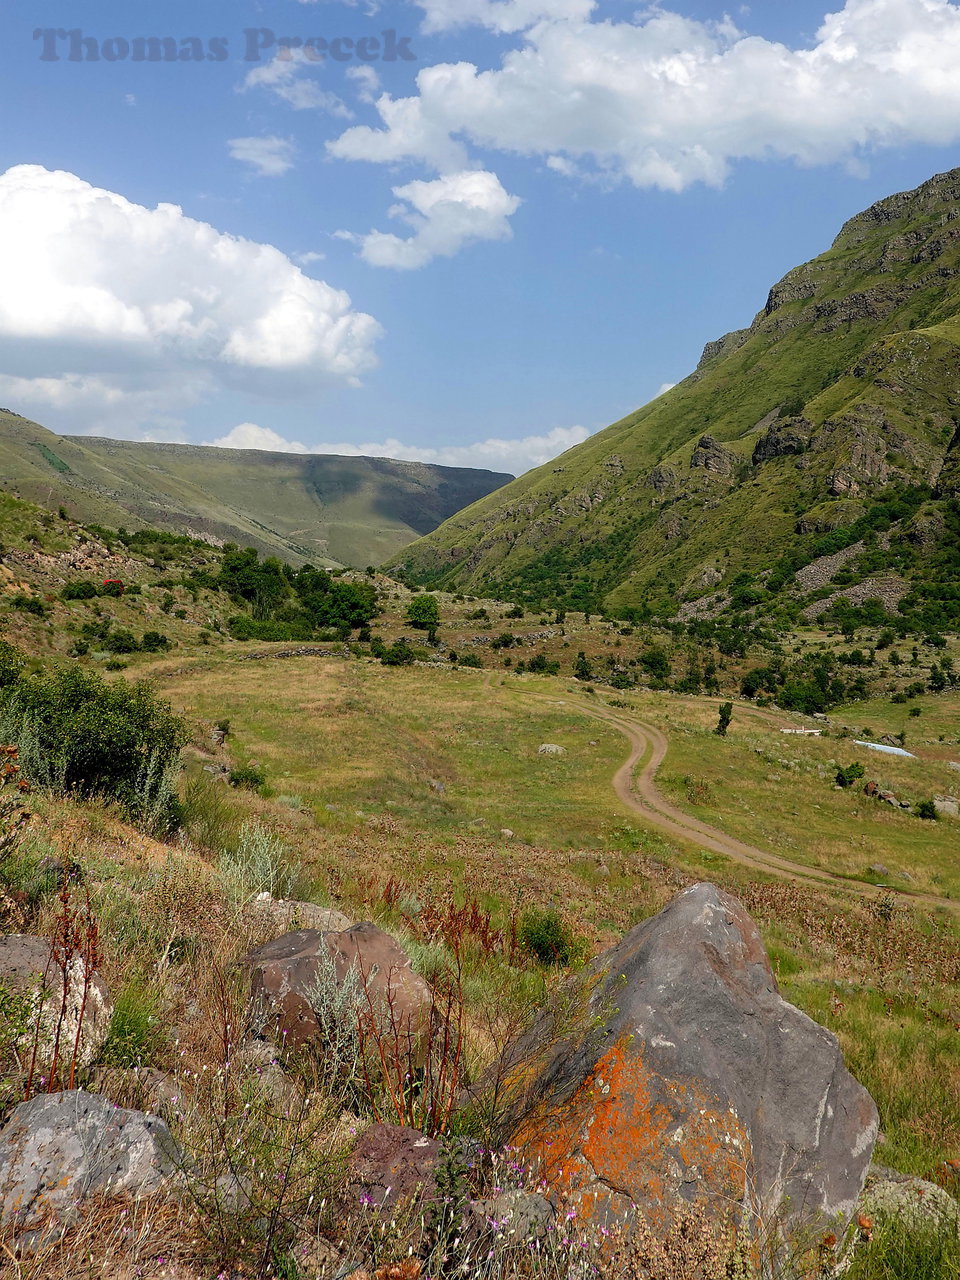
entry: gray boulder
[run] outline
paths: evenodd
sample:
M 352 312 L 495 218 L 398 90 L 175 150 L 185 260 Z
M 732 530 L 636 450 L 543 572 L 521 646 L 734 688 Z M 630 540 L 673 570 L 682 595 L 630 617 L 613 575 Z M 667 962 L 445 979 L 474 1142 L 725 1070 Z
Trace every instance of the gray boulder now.
M 561 757 L 566 755 L 566 749 L 559 745 L 555 744 L 542 744 L 538 749 L 538 756 Z
M 329 931 L 342 931 L 350 928 L 353 922 L 341 912 L 333 908 L 320 906 L 307 902 L 274 899 L 269 893 L 263 893 L 252 900 L 249 905 L 249 914 L 260 927 L 285 932 L 304 930 Z
M 543 1014 L 530 1032 L 510 1049 L 496 1077 L 513 1092 L 506 1135 L 546 1180 L 551 1198 L 576 1211 L 579 1219 L 608 1225 L 644 1216 L 653 1230 L 666 1227 L 685 1206 L 702 1202 L 713 1219 L 757 1232 L 762 1224 L 782 1224 L 785 1231 L 836 1230 L 850 1221 L 863 1185 L 877 1133 L 877 1111 L 869 1095 L 846 1070 L 836 1037 L 782 999 L 757 929 L 740 902 L 708 883 L 684 890 L 660 914 L 636 927 L 620 944 L 596 959 L 580 991 Z
M 82 957 L 76 956 L 63 968 L 54 962 L 49 941 L 36 936 L 12 934 L 0 937 L 0 984 L 6 991 L 26 998 L 29 1010 L 25 1025 L 14 1038 L 22 1063 L 32 1056 L 35 1034 L 39 1022 L 37 1073 L 43 1075 L 49 1068 L 59 1028 L 58 1058 L 62 1066 L 68 1064 L 76 1048 L 76 1067 L 89 1066 L 96 1058 L 108 1035 L 113 1005 L 107 985 L 96 971 L 87 975 Z
M 900 1231 L 915 1235 L 927 1232 L 960 1234 L 960 1205 L 951 1193 L 935 1183 L 920 1178 L 903 1175 L 882 1166 L 872 1165 L 858 1209 L 876 1224 L 891 1223 Z
M 105 1098 L 78 1090 L 39 1095 L 15 1108 L 0 1134 L 0 1222 L 25 1234 L 65 1226 L 75 1220 L 80 1203 L 95 1195 L 144 1197 L 159 1193 L 182 1162 L 179 1151 L 165 1123 L 158 1118 L 116 1107 Z

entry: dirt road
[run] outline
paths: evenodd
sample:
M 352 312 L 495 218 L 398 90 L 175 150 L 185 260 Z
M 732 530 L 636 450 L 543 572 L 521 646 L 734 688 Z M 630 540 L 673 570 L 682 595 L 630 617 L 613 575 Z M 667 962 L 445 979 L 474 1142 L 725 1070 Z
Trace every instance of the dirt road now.
M 629 714 L 617 712 L 576 699 L 566 699 L 514 687 L 508 692 L 574 711 L 605 723 L 617 729 L 630 743 L 630 755 L 613 777 L 612 785 L 622 803 L 643 818 L 646 823 L 677 839 L 726 856 L 744 865 L 793 882 L 856 896 L 877 891 L 877 885 L 799 863 L 741 841 L 680 810 L 660 792 L 656 784 L 656 776 L 667 754 L 669 742 L 661 731 Z M 892 890 L 899 896 L 919 906 L 943 907 L 960 915 L 960 904 L 931 895 L 899 889 Z M 769 721 L 770 713 L 760 713 Z

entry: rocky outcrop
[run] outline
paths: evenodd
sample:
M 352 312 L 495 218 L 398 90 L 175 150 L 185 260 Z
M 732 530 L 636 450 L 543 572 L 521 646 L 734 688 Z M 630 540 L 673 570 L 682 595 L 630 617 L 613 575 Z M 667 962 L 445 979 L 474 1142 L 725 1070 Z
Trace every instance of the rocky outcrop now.
M 563 1015 L 552 1009 L 509 1051 L 504 1065 L 517 1091 L 509 1125 L 512 1140 L 547 1181 L 551 1195 L 584 1219 L 609 1224 L 643 1215 L 655 1230 L 690 1203 L 704 1203 L 711 1216 L 736 1228 L 778 1223 L 790 1228 L 835 1229 L 849 1221 L 861 1191 L 877 1132 L 877 1111 L 868 1094 L 846 1070 L 836 1038 L 781 998 L 757 929 L 738 900 L 706 883 L 685 890 L 662 913 L 640 925 L 593 964 L 578 1013 L 568 997 Z
M 430 1200 L 435 1194 L 434 1172 L 440 1153 L 439 1143 L 415 1130 L 391 1124 L 377 1123 L 368 1128 L 361 1136 L 350 1158 L 348 1172 L 350 1190 L 355 1201 L 365 1206 L 379 1210 L 393 1210 L 397 1205 Z
M 62 1229 L 74 1221 L 83 1201 L 95 1196 L 150 1196 L 162 1191 L 181 1163 L 180 1153 L 165 1123 L 158 1118 L 117 1107 L 105 1098 L 79 1090 L 40 1095 L 16 1107 L 0 1134 L 0 1221 L 28 1238 Z
M 809 446 L 811 425 L 801 418 L 781 420 L 771 425 L 765 434 L 757 441 L 752 458 L 753 465 L 759 465 L 773 458 L 804 454 Z
M 728 355 L 739 349 L 750 337 L 751 332 L 749 328 L 733 331 L 716 340 L 705 343 L 697 368 L 698 372 L 720 356 Z
M 304 930 L 289 933 L 250 952 L 244 962 L 251 972 L 251 992 L 248 1016 L 252 1032 L 274 1039 L 286 1049 L 310 1048 L 321 1053 L 333 1031 L 329 1019 L 346 1019 L 353 1028 L 358 1014 L 373 1016 L 390 1033 L 418 1044 L 430 1018 L 433 1002 L 429 986 L 413 971 L 409 958 L 395 939 L 371 923 L 362 923 L 340 932 Z
M 72 1060 L 78 1068 L 86 1067 L 94 1061 L 108 1034 L 113 1005 L 107 985 L 97 972 L 87 973 L 83 959 L 79 954 L 61 965 L 56 962 L 47 939 L 26 935 L 9 934 L 0 938 L 0 986 L 8 992 L 25 998 L 30 1012 L 18 1045 L 22 1058 L 28 1052 L 33 1057 L 34 1032 L 38 1027 L 36 1066 L 41 1074 L 48 1068 L 55 1048 L 61 1064 Z
M 727 478 L 733 475 L 738 460 L 736 455 L 725 448 L 713 437 L 707 434 L 701 437 L 692 455 L 690 465 L 692 469 L 702 469 L 711 474 Z

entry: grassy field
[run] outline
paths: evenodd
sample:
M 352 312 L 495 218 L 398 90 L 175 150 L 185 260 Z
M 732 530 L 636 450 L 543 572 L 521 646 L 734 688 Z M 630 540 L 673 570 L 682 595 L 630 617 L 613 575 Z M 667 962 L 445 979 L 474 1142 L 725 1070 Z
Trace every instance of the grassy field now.
M 834 786 L 836 763 L 859 759 L 905 795 L 925 794 L 950 780 L 939 756 L 876 770 L 877 759 L 843 739 L 800 739 L 778 731 L 795 719 L 737 708 L 729 739 L 715 737 L 716 704 L 706 699 L 649 694 L 628 697 L 639 719 L 662 726 L 672 743 L 660 784 L 678 806 L 732 834 L 806 863 L 838 868 L 861 882 L 861 901 L 772 880 L 686 842 L 665 839 L 615 798 L 610 778 L 626 757 L 626 743 L 614 729 L 579 714 L 575 703 L 590 697 L 560 678 L 506 677 L 513 686 L 563 698 L 564 707 L 520 697 L 484 673 L 418 667 L 399 671 L 361 660 L 309 658 L 251 662 L 217 655 L 186 665 L 158 664 L 154 671 L 164 691 L 193 720 L 200 743 L 213 720 L 230 719 L 229 760 L 260 763 L 268 775 L 264 793 L 231 796 L 246 812 L 276 827 L 301 860 L 318 896 L 383 914 L 378 888 L 392 876 L 423 901 L 435 894 L 475 895 L 505 919 L 516 904 L 557 906 L 592 952 L 662 905 L 680 885 L 700 878 L 718 881 L 743 897 L 763 929 L 785 995 L 839 1035 L 850 1063 L 880 1103 L 886 1137 L 879 1158 L 909 1172 L 927 1172 L 960 1151 L 960 1061 L 956 1017 L 960 964 L 960 933 L 954 916 L 912 908 L 905 896 L 889 907 L 871 864 L 885 864 L 896 887 L 924 889 L 945 897 L 960 893 L 955 857 L 957 821 L 926 822 Z M 925 703 L 922 721 L 932 739 L 955 722 L 956 706 L 946 697 Z M 876 704 L 866 717 L 878 732 L 894 726 L 900 710 Z M 542 742 L 566 748 L 559 760 L 536 755 Z M 213 758 L 204 746 L 192 768 Z

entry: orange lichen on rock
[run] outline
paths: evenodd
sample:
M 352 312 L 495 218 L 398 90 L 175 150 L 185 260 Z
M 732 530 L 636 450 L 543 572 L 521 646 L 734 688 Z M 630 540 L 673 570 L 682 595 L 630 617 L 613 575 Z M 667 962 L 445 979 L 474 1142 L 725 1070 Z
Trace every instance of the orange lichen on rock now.
M 623 1216 L 638 1202 L 648 1206 L 648 1218 L 662 1218 L 683 1201 L 707 1197 L 723 1215 L 736 1220 L 746 1192 L 746 1173 L 751 1157 L 749 1138 L 739 1118 L 694 1081 L 667 1081 L 646 1068 L 641 1047 L 624 1038 L 609 1049 L 573 1096 L 560 1108 L 538 1110 L 527 1117 L 516 1139 L 544 1178 L 581 1220 L 603 1226 Z

